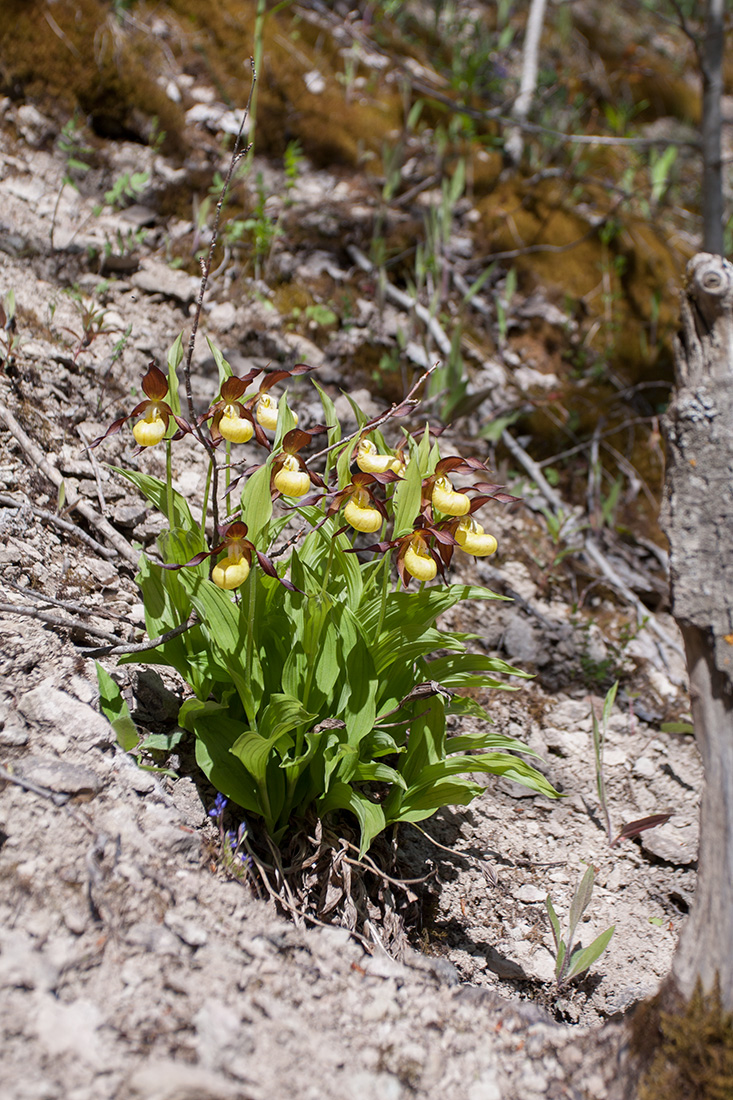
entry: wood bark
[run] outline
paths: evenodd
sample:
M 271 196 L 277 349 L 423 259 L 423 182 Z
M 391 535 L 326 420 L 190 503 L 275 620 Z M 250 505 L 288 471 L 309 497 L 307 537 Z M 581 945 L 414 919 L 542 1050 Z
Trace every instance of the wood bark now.
M 703 214 L 703 247 L 708 252 L 722 255 L 724 239 L 723 226 L 724 216 L 721 143 L 722 121 L 724 23 L 724 0 L 707 0 L 706 27 L 701 53 L 703 93 L 703 117 L 702 128 L 703 162 L 702 198 Z
M 676 347 L 677 391 L 667 418 L 668 466 L 662 522 L 670 544 L 672 610 L 684 636 L 695 735 L 705 767 L 697 889 L 692 911 L 683 928 L 673 966 L 673 977 L 682 995 L 689 999 L 699 978 L 707 992 L 719 981 L 723 1007 L 733 1011 L 733 266 L 717 255 L 701 253 L 688 264 L 686 286 L 682 296 L 682 330 Z

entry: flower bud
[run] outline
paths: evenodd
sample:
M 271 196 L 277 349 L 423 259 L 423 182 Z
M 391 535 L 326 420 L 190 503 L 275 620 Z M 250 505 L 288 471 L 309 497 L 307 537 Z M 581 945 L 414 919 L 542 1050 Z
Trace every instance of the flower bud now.
M 227 404 L 218 422 L 218 428 L 221 435 L 225 440 L 236 443 L 246 443 L 252 438 L 254 430 L 250 421 L 239 414 L 235 405 Z
M 383 517 L 379 510 L 372 506 L 368 494 L 364 489 L 360 488 L 352 496 L 344 507 L 344 519 L 356 530 L 365 533 L 373 533 L 379 530 L 383 522 Z
M 294 455 L 287 454 L 279 471 L 274 475 L 273 484 L 284 496 L 297 497 L 303 496 L 309 491 L 311 483 L 308 473 L 302 469 Z
M 456 529 L 455 538 L 461 549 L 467 553 L 477 557 L 488 556 L 496 552 L 498 544 L 496 539 L 493 535 L 485 533 L 483 526 L 471 517 L 467 516 L 461 520 Z
M 422 538 L 413 537 L 405 553 L 403 561 L 405 570 L 416 579 L 422 582 L 434 579 L 437 573 L 437 564 Z
M 432 503 L 435 508 L 446 515 L 463 516 L 468 513 L 470 506 L 470 498 L 465 494 L 456 492 L 448 478 L 444 477 L 438 477 L 435 482 L 432 493 Z
M 162 440 L 166 432 L 166 424 L 155 404 L 151 404 L 145 416 L 136 422 L 132 429 L 134 438 L 140 447 L 154 446 Z

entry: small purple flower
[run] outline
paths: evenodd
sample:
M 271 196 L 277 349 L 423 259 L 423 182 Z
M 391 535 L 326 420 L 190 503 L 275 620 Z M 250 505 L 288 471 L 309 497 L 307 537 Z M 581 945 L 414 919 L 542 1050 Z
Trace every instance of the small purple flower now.
M 214 806 L 209 810 L 208 815 L 212 818 L 218 818 L 222 816 L 227 805 L 228 801 L 221 793 L 217 793 L 215 800 Z

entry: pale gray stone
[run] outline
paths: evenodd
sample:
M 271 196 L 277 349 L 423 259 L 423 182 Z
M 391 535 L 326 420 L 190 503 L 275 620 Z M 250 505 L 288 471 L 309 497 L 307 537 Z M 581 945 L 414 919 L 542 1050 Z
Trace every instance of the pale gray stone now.
M 54 687 L 50 678 L 21 697 L 18 702 L 18 709 L 29 722 L 53 726 L 72 738 L 75 743 L 85 750 L 98 746 L 107 745 L 115 741 L 115 734 L 108 721 L 90 706 Z

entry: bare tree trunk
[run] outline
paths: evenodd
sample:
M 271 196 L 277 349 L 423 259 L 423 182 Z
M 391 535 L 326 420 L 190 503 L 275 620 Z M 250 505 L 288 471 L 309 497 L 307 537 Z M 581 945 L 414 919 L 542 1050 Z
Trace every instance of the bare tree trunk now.
M 703 89 L 703 121 L 702 125 L 703 167 L 702 201 L 703 211 L 703 247 L 706 252 L 723 255 L 723 207 L 721 145 L 723 76 L 722 71 L 724 39 L 723 24 L 724 0 L 707 0 L 707 8 L 705 34 L 701 54 L 701 62 Z
M 531 0 L 530 10 L 528 15 L 523 52 L 520 91 L 512 110 L 513 117 L 521 123 L 526 121 L 537 86 L 539 49 L 545 14 L 546 0 Z M 510 130 L 506 137 L 504 146 L 505 154 L 510 163 L 516 166 L 521 160 L 524 146 L 521 127 L 515 127 Z
M 733 266 L 720 257 L 703 253 L 693 258 L 687 269 L 687 287 L 682 299 L 682 332 L 677 347 L 678 390 L 668 418 L 669 452 L 663 524 L 669 540 L 673 613 L 682 631 L 686 649 L 695 734 L 705 767 L 698 879 L 693 911 L 684 926 L 672 969 L 680 993 L 689 999 L 699 978 L 706 993 L 719 981 L 722 1007 L 733 1011 Z

